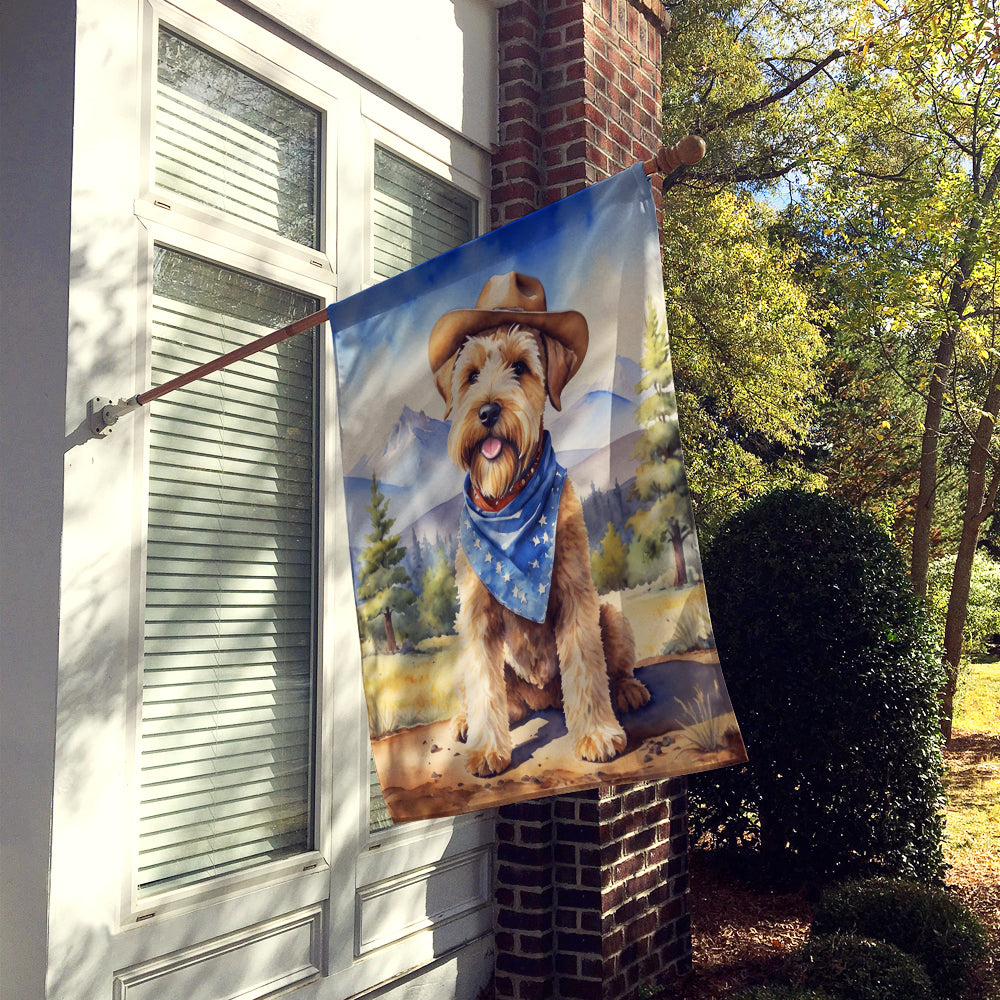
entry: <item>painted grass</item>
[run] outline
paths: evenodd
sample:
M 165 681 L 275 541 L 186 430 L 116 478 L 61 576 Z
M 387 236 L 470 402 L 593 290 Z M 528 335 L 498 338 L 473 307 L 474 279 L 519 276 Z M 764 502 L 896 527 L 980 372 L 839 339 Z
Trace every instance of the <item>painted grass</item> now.
M 638 661 L 660 654 L 666 642 L 677 633 L 683 610 L 689 600 L 699 602 L 707 608 L 704 584 L 700 582 L 689 587 L 677 588 L 644 587 L 620 593 L 620 606 L 632 625 L 636 643 L 636 654 Z M 602 600 L 615 599 L 619 595 L 602 595 Z
M 432 638 L 421 642 L 414 652 L 406 654 L 365 653 L 362 664 L 371 735 L 378 738 L 403 728 L 432 723 L 451 717 L 457 709 L 453 669 L 458 639 L 453 635 Z M 637 658 L 641 660 L 660 653 L 666 641 L 676 633 L 682 612 L 687 601 L 704 602 L 704 585 L 700 583 L 684 589 L 645 587 L 619 594 L 603 595 L 601 599 L 619 603 L 631 622 L 636 638 Z
M 1000 662 L 973 664 L 961 682 L 956 701 L 953 738 L 948 748 L 949 768 L 947 779 L 947 834 L 946 852 L 949 863 L 956 865 L 976 863 L 994 871 L 1000 876 Z
M 455 689 L 453 667 L 457 644 L 457 635 L 431 638 L 421 643 L 415 652 L 408 654 L 376 654 L 363 657 L 362 665 L 371 735 L 377 738 L 400 729 L 450 718 L 457 710 L 457 697 Z M 371 696 L 373 691 L 379 692 L 377 700 Z

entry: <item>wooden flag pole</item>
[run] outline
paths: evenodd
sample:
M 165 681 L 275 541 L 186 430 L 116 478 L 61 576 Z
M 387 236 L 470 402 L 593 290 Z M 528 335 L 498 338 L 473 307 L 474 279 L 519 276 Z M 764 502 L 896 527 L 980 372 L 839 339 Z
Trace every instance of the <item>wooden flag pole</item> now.
M 683 165 L 693 165 L 699 162 L 704 156 L 707 148 L 704 139 L 696 135 L 688 135 L 671 147 L 660 146 L 654 157 L 645 161 L 643 165 L 645 173 L 649 175 L 659 173 L 666 176 Z
M 322 309 L 195 368 L 160 385 L 116 402 L 106 398 L 95 397 L 87 402 L 88 421 L 92 434 L 97 437 L 105 437 L 121 416 L 190 383 L 292 337 L 321 325 L 327 318 L 327 309 Z M 699 162 L 706 152 L 705 140 L 695 135 L 689 135 L 670 147 L 660 147 L 655 156 L 642 164 L 647 176 L 656 173 L 669 174 L 682 165 L 691 165 Z

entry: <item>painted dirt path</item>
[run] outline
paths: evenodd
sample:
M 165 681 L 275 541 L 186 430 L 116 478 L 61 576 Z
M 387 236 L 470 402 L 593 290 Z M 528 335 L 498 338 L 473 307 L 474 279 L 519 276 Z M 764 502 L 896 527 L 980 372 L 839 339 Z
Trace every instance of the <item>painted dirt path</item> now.
M 717 748 L 708 751 L 689 725 L 679 702 L 688 700 L 676 684 L 681 677 L 693 688 L 705 672 L 705 685 L 718 664 L 714 654 L 689 654 L 683 659 L 653 665 L 636 672 L 653 694 L 650 705 L 621 717 L 628 739 L 626 750 L 610 763 L 587 763 L 576 758 L 560 711 L 537 712 L 513 729 L 514 749 L 512 764 L 503 774 L 490 778 L 476 778 L 465 769 L 463 744 L 451 738 L 449 720 L 406 729 L 373 743 L 373 750 L 387 805 L 396 821 L 422 819 L 480 810 L 500 804 L 604 784 L 650 779 L 702 771 L 742 761 L 746 755 L 727 699 L 711 722 Z

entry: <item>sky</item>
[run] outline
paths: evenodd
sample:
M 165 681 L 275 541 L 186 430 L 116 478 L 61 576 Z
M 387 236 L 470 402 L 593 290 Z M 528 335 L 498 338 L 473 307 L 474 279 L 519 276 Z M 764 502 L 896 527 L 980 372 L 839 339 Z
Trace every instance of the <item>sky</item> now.
M 344 469 L 351 469 L 362 454 L 376 452 L 387 439 L 405 405 L 441 420 L 445 408 L 433 381 L 427 358 L 428 337 L 436 321 L 448 310 L 473 307 L 489 277 L 514 270 L 542 281 L 549 311 L 580 310 L 591 329 L 588 353 L 579 373 L 563 393 L 564 408 L 612 367 L 616 354 L 640 360 L 648 299 L 663 313 L 658 234 L 649 180 L 639 165 L 329 307 L 338 378 L 338 401 Z

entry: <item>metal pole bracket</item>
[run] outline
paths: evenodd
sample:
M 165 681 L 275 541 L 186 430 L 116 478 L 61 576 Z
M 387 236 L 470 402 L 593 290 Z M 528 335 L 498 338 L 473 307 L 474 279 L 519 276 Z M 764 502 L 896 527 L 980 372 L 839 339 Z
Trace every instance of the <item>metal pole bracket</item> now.
M 120 416 L 140 406 L 135 396 L 127 400 L 121 399 L 116 403 L 108 398 L 98 396 L 87 401 L 87 416 L 90 429 L 94 437 L 103 438 L 109 434 Z

